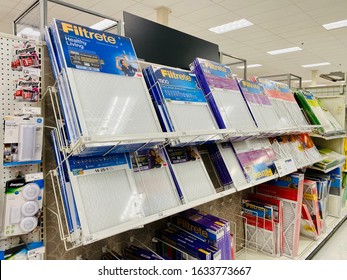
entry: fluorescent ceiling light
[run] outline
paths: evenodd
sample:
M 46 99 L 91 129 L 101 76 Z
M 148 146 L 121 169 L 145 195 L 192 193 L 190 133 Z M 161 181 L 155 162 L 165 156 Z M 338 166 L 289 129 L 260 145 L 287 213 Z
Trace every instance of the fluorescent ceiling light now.
M 302 67 L 307 68 L 321 66 L 331 65 L 330 64 L 329 62 L 324 62 L 322 63 L 318 63 L 312 64 L 302 65 Z
M 302 83 L 307 83 L 312 82 L 312 80 L 302 80 Z M 295 83 L 299 83 L 299 81 L 297 80 L 294 81 Z
M 117 22 L 107 19 L 105 19 L 91 26 L 90 27 L 90 28 L 98 30 L 104 30 L 112 26 L 117 25 Z
M 263 66 L 260 64 L 251 64 L 246 66 L 248 67 L 246 68 L 253 68 Z M 244 66 L 239 66 L 236 68 L 243 69 L 244 69 Z
M 345 27 L 347 26 L 347 19 L 345 20 L 343 20 L 322 25 L 325 29 L 329 30 Z
M 277 50 L 269 51 L 266 53 L 273 55 L 281 54 L 286 53 L 298 51 L 299 51 L 303 50 L 299 47 L 293 47 L 289 48 L 281 49 Z
M 253 25 L 253 23 L 245 19 L 241 19 L 241 20 L 236 21 L 225 24 L 218 26 L 210 28 L 208 29 L 211 31 L 220 34 L 231 31 L 247 27 Z

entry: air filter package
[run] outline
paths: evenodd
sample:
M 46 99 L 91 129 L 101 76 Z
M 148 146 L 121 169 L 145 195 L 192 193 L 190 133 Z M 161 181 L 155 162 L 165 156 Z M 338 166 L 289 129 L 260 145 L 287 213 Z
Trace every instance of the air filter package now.
M 252 116 L 239 88 L 236 80 L 232 76 L 231 70 L 228 66 L 203 59 L 197 57 L 191 65 L 192 72 L 196 74 L 199 83 L 205 95 L 209 105 L 213 113 L 220 129 L 228 128 L 229 129 L 248 130 L 255 129 L 256 127 Z
M 214 143 L 207 145 L 208 152 L 217 174 L 222 185 L 229 185 L 233 184 L 237 190 L 242 190 L 249 183 L 253 183 L 264 178 L 273 176 L 275 173 L 274 161 L 277 159 L 269 141 L 266 139 L 259 139 L 247 140 L 239 142 L 225 142 L 216 144 Z
M 181 69 L 157 65 L 151 65 L 144 70 L 145 78 L 151 94 L 157 112 L 159 116 L 162 127 L 164 131 L 171 132 L 211 131 L 216 130 L 218 127 L 204 95 L 198 84 L 196 77 L 188 71 Z M 217 138 L 212 132 L 211 135 L 192 136 L 180 137 L 178 143 L 172 143 L 177 146 L 182 143 L 191 143 L 191 144 L 203 142 Z
M 160 127 L 143 78 L 131 40 L 125 37 L 115 35 L 75 24 L 54 19 L 50 27 L 46 32 L 46 40 L 49 45 L 50 56 L 53 61 L 54 68 L 60 72 L 62 76 L 58 84 L 62 109 L 67 127 L 67 133 L 71 146 L 81 138 L 90 139 L 105 136 L 140 134 L 161 132 Z M 144 140 L 132 143 L 129 149 L 142 145 Z M 92 149 L 93 153 L 86 153 L 90 156 L 99 152 L 91 146 L 86 147 Z M 118 148 L 125 148 L 126 142 Z
M 298 127 L 303 126 L 307 126 L 308 124 L 300 108 L 295 99 L 295 98 L 288 85 L 281 83 L 265 79 L 259 79 L 258 81 L 263 87 L 266 94 L 269 98 L 277 114 L 280 119 L 280 122 L 283 128 Z
M 63 153 L 60 151 L 58 143 L 59 141 L 58 137 L 58 133 L 53 129 L 50 134 L 51 134 L 51 139 L 53 144 L 54 154 L 57 166 L 57 175 L 59 182 L 60 191 L 63 204 L 63 209 L 65 217 L 65 221 L 70 235 L 70 241 L 73 243 L 80 242 L 81 231 L 81 227 L 74 196 L 68 172 L 67 161 L 63 160 L 65 158 Z
M 126 224 L 144 216 L 143 209 L 143 200 L 137 189 L 134 178 L 129 155 L 124 153 L 112 155 L 88 157 L 80 157 L 74 156 L 69 158 L 68 163 L 68 172 L 75 199 L 82 230 L 82 243 L 86 244 L 120 233 L 122 226 L 126 227 Z
M 307 91 L 300 90 L 295 93 L 295 97 L 299 104 L 303 109 L 308 119 L 312 125 L 318 125 L 322 126 L 318 130 L 320 134 L 326 135 L 343 134 L 344 132 L 343 128 L 326 108 L 322 102 L 312 93 Z
M 193 146 L 186 146 L 184 147 L 166 147 L 166 157 L 175 183 L 183 202 L 187 203 L 216 193 L 214 186 L 208 174 L 197 148 Z
M 147 150 L 143 150 L 131 155 L 135 181 L 139 191 L 139 193 L 143 194 L 144 208 L 145 215 L 148 216 L 152 214 L 159 213 L 165 210 L 176 207 L 181 204 L 178 190 L 177 190 L 164 154 L 163 149 L 151 149 Z
M 299 243 L 300 227 L 302 203 L 303 196 L 304 174 L 294 173 L 293 174 L 280 178 L 277 180 L 273 180 L 267 183 L 256 186 L 256 192 L 260 194 L 276 198 L 282 200 L 283 204 L 283 255 L 293 258 L 298 255 Z
M 244 80 L 239 81 L 239 86 L 244 97 L 249 107 L 258 128 L 262 130 L 279 129 L 283 126 L 281 126 L 280 118 L 277 114 L 268 96 L 265 94 L 263 86 L 256 82 Z

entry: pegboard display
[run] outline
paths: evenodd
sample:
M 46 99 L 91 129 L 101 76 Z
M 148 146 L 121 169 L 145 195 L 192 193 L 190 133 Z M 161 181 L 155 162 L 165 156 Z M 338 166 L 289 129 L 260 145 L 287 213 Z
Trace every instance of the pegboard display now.
M 4 128 L 3 117 L 8 115 L 23 114 L 23 107 L 39 107 L 39 102 L 20 102 L 14 99 L 15 86 L 14 81 L 20 77 L 20 72 L 12 70 L 11 67 L 12 54 L 13 46 L 20 43 L 25 42 L 25 40 L 11 35 L 0 33 L 0 76 L 1 82 L 0 86 L 1 98 L 1 107 L 0 111 L 1 115 L 0 145 L 3 150 L 4 142 Z M 20 172 L 24 174 L 38 172 L 42 170 L 41 164 L 16 166 L 14 167 L 3 167 L 3 155 L 1 155 L 0 173 L 1 175 L 1 185 L 2 189 L 0 193 L 0 233 L 2 231 L 4 208 L 4 192 L 5 182 L 10 179 L 13 179 L 18 172 Z M 9 238 L 5 238 L 0 234 L 0 249 L 8 249 L 18 244 L 18 242 L 26 242 L 42 240 L 42 228 L 33 233 L 17 237 Z M 42 50 L 41 46 L 37 43 L 36 50 L 39 59 L 41 62 Z M 39 100 L 41 94 L 42 82 L 40 77 L 39 82 Z

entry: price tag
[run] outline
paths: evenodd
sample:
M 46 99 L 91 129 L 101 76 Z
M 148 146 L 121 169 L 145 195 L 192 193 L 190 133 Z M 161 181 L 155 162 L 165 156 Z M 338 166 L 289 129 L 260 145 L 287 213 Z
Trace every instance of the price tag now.
M 41 108 L 39 107 L 23 107 L 23 114 L 36 115 L 41 115 Z
M 294 161 L 292 158 L 284 158 L 286 159 L 281 159 L 274 161 L 274 163 L 278 172 L 279 176 L 281 177 L 294 172 L 297 171 Z
M 27 174 L 25 176 L 25 181 L 28 182 L 34 181 L 37 180 L 42 180 L 43 178 L 43 173 L 41 172 L 37 173 Z
M 44 254 L 45 252 L 45 247 L 41 247 L 34 249 L 30 250 L 27 252 L 29 260 L 30 259 L 32 259 Z

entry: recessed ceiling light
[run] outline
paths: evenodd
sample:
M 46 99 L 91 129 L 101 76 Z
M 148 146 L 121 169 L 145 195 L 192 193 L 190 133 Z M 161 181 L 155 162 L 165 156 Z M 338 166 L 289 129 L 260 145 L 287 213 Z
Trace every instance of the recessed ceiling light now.
M 298 51 L 299 51 L 303 50 L 299 47 L 293 47 L 289 48 L 281 49 L 277 50 L 269 51 L 266 53 L 273 55 L 281 54 L 286 53 Z
M 326 24 L 321 25 L 326 29 L 329 30 L 345 27 L 347 26 L 347 20 L 343 20 L 339 21 Z
M 105 19 L 91 26 L 90 27 L 90 28 L 98 30 L 104 30 L 112 26 L 117 25 L 117 22 L 107 19 Z
M 259 64 L 251 64 L 246 66 L 248 67 L 246 68 L 251 68 L 260 67 L 263 65 Z M 243 69 L 244 69 L 244 66 L 239 66 L 236 68 Z
M 318 63 L 312 64 L 302 65 L 302 67 L 307 68 L 321 66 L 331 65 L 330 64 L 329 62 L 324 62 L 322 63 Z
M 218 34 L 220 34 L 231 31 L 247 27 L 253 25 L 253 23 L 245 19 L 241 19 L 241 20 L 236 21 L 225 24 L 218 26 L 210 28 L 209 29 L 209 30 Z

